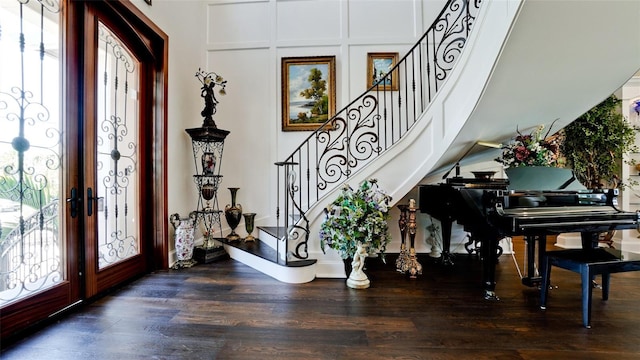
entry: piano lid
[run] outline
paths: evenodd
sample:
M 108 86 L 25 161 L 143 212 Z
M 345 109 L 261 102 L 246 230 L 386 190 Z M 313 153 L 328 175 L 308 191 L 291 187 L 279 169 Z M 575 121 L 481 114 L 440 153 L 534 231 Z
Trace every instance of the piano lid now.
M 559 190 L 584 190 L 587 188 L 577 180 L 572 169 L 549 167 L 541 167 L 534 166 L 530 167 L 521 167 L 509 168 L 505 170 L 509 181 L 508 189 L 518 191 L 534 190 L 538 191 Z

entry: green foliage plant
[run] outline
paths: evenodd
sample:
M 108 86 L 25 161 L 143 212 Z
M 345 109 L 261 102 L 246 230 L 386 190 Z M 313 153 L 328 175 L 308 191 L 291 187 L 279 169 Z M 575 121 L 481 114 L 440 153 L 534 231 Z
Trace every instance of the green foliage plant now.
M 351 258 L 355 253 L 359 242 L 368 245 L 369 254 L 379 253 L 383 260 L 386 248 L 391 239 L 388 228 L 389 212 L 391 197 L 379 188 L 375 179 L 370 179 L 362 182 L 356 190 L 347 185 L 343 187 L 339 196 L 329 205 L 324 209 L 326 217 L 321 226 L 320 233 L 321 247 L 324 253 L 326 246 L 338 251 L 343 259 Z
M 51 201 L 50 189 L 43 177 L 39 177 L 37 181 L 34 176 L 28 175 L 24 175 L 22 186 L 20 184 L 16 176 L 4 175 L 0 175 L 0 199 L 7 199 L 16 202 L 20 202 L 33 208 L 38 209 L 47 204 Z
M 629 124 L 620 111 L 620 100 L 614 95 L 612 95 L 576 119 L 562 130 L 563 141 L 561 143 L 560 150 L 566 161 L 566 166 L 572 168 L 578 180 L 589 189 L 621 186 L 619 174 L 624 155 L 629 152 L 638 152 L 635 143 L 635 135 L 639 129 Z

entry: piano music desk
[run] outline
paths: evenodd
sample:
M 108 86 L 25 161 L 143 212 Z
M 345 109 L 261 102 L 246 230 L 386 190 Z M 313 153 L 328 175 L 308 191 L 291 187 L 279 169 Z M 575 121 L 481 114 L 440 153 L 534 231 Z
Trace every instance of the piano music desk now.
M 619 250 L 604 248 L 573 249 L 553 251 L 547 251 L 542 270 L 542 283 L 540 295 L 540 309 L 545 310 L 550 284 L 551 266 L 555 266 L 581 274 L 583 325 L 587 328 L 591 328 L 592 281 L 595 275 L 602 275 L 602 300 L 608 300 L 610 281 L 610 274 L 621 272 L 636 271 L 640 270 L 640 260 L 622 260 L 620 254 Z

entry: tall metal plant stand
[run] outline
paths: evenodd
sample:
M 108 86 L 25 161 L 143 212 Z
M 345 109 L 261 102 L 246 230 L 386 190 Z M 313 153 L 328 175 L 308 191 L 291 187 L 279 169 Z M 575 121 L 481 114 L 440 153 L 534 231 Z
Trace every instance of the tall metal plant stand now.
M 199 128 L 185 129 L 192 139 L 193 153 L 196 172 L 193 178 L 199 194 L 196 212 L 197 224 L 201 225 L 204 241 L 202 246 L 197 246 L 194 250 L 194 258 L 200 263 L 209 263 L 229 256 L 220 242 L 222 236 L 221 217 L 223 212 L 219 206 L 217 196 L 222 177 L 220 171 L 225 138 L 230 132 L 213 126 L 204 126 Z

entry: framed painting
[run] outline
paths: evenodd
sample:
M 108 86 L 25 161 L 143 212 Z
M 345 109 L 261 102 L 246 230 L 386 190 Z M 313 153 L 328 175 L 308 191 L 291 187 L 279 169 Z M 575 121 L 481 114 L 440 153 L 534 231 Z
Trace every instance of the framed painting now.
M 297 131 L 314 130 L 336 114 L 335 56 L 318 56 L 316 57 L 286 57 L 281 59 L 282 113 L 282 131 Z
M 398 91 L 398 72 L 396 69 L 390 76 L 386 76 L 397 63 L 399 56 L 397 52 L 373 52 L 367 54 L 367 88 L 370 88 L 374 85 L 378 85 L 378 89 L 383 90 L 387 90 Z

